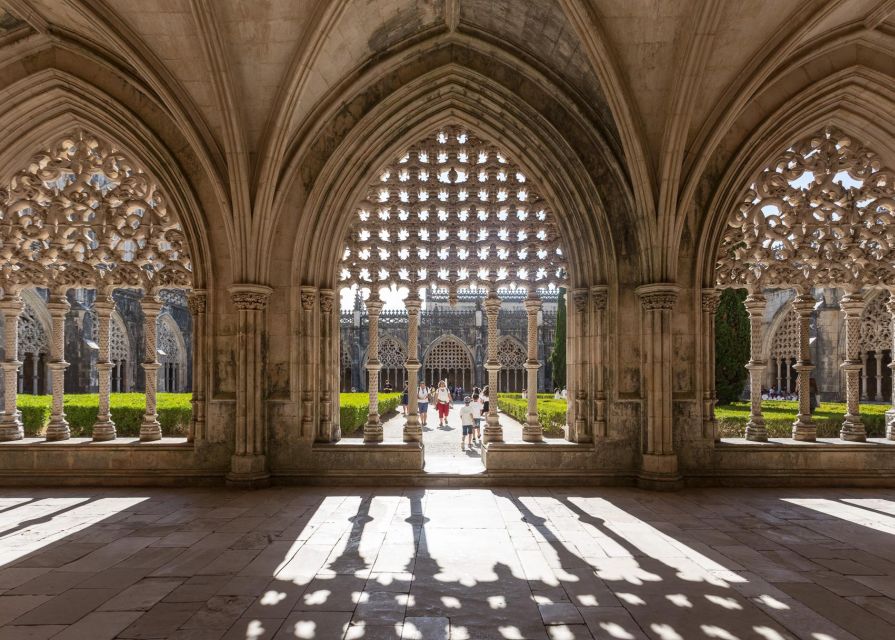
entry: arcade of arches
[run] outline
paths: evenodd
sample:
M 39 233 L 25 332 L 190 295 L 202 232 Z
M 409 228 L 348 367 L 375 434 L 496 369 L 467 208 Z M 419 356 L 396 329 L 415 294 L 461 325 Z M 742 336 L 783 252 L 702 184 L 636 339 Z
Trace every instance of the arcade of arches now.
M 889 1 L 755 3 L 681 1 L 657 12 L 654 2 L 422 0 L 104 2 L 102 12 L 85 0 L 0 0 L 0 313 L 3 323 L 0 483 L 104 483 L 265 485 L 271 483 L 426 482 L 426 436 L 419 418 L 415 383 L 446 378 L 467 389 L 488 384 L 493 393 L 481 450 L 485 470 L 469 483 L 634 484 L 649 488 L 736 484 L 895 484 L 895 408 L 882 430 L 868 430 L 861 402 L 893 405 L 893 315 L 895 311 L 895 102 L 895 5 Z M 751 333 L 746 437 L 721 439 L 715 414 L 715 312 L 722 289 L 745 289 Z M 552 389 L 558 373 L 550 365 L 561 289 L 566 302 L 564 378 L 569 400 L 562 438 L 545 438 L 533 392 L 516 436 L 498 410 L 500 393 Z M 158 392 L 192 393 L 192 416 L 186 437 L 165 433 L 158 417 Z M 98 407 L 90 437 L 72 438 L 64 400 L 72 392 L 97 393 Z M 115 422 L 113 393 L 143 393 L 139 437 L 121 437 Z M 770 434 L 762 406 L 771 389 L 799 400 L 791 428 Z M 390 435 L 377 403 L 384 383 L 410 392 L 399 436 Z M 353 389 L 368 396 L 370 409 L 356 437 L 344 437 L 338 396 Z M 52 397 L 45 433 L 26 436 L 19 404 L 31 393 Z M 819 437 L 811 398 L 846 402 L 838 438 Z

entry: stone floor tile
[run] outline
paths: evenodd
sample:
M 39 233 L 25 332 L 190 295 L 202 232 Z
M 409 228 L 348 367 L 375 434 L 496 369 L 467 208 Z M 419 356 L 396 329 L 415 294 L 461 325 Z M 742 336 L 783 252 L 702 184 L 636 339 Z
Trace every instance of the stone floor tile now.
M 539 610 L 543 621 L 545 625 L 556 625 L 560 624 L 577 625 L 585 624 L 576 606 L 571 603 L 545 603 L 538 605 Z
M 114 596 L 118 591 L 110 589 L 84 589 L 74 588 L 56 596 L 34 609 L 14 620 L 14 624 L 18 625 L 39 624 L 72 624 L 86 615 Z
M 197 543 L 211 533 L 211 531 L 202 531 L 195 530 L 191 531 L 176 531 L 166 535 L 152 544 L 153 547 L 189 547 Z
M 100 543 L 79 543 L 69 542 L 56 545 L 28 556 L 16 563 L 16 567 L 28 567 L 32 568 L 43 567 L 55 568 L 64 566 L 106 546 Z
M 622 607 L 588 607 L 580 610 L 581 615 L 595 640 L 618 640 L 623 638 L 627 640 L 647 640 L 647 636 L 628 611 Z
M 166 603 L 162 602 L 154 606 L 137 619 L 128 627 L 119 634 L 120 638 L 146 640 L 160 638 L 168 638 L 201 607 L 202 603 Z
M 385 624 L 400 623 L 404 618 L 408 598 L 407 594 L 390 592 L 363 592 L 354 612 L 353 622 L 363 622 L 370 626 L 376 626 Z
M 854 579 L 888 597 L 895 599 L 895 576 L 855 576 Z
M 35 626 L 10 626 L 0 627 L 0 640 L 47 640 L 51 638 L 67 628 L 66 625 L 39 625 Z
M 145 568 L 121 568 L 117 566 L 112 568 L 99 572 L 79 583 L 80 588 L 113 588 L 123 590 L 141 580 L 148 574 L 150 570 Z
M 186 549 L 174 547 L 166 548 L 151 547 L 151 546 L 136 553 L 132 556 L 123 561 L 116 564 L 114 568 L 119 569 L 146 569 L 153 571 L 171 562 L 179 556 L 185 553 Z
M 374 573 L 370 574 L 366 584 L 366 590 L 371 591 L 393 592 L 400 593 L 408 593 L 412 585 L 413 574 L 408 572 L 388 573 Z
M 895 600 L 882 596 L 874 596 L 872 597 L 860 596 L 846 598 L 850 601 L 865 609 L 886 621 L 895 627 Z
M 182 626 L 182 628 L 216 629 L 227 630 L 240 618 L 256 598 L 249 596 L 214 596 L 186 622 Z
M 248 595 L 260 597 L 265 592 L 272 581 L 269 577 L 243 576 L 235 576 L 226 581 L 217 591 L 214 595 Z
M 50 571 L 50 568 L 37 568 L 12 567 L 0 570 L 0 589 L 4 590 L 10 590 L 28 582 L 33 579 Z
M 346 634 L 351 617 L 351 613 L 337 612 L 296 612 L 288 617 L 280 629 L 274 637 L 274 640 L 291 640 L 295 639 L 310 640 L 318 640 L 326 638 L 341 638 Z
M 20 616 L 38 607 L 52 599 L 52 596 L 38 595 L 30 595 L 14 596 L 4 595 L 0 597 L 0 625 L 4 625 L 9 623 Z
M 404 627 L 400 624 L 382 625 L 357 625 L 353 624 L 349 626 L 344 640 L 401 640 Z
M 893 628 L 888 622 L 874 615 L 868 615 L 866 610 L 818 585 L 801 583 L 779 583 L 777 586 L 791 597 L 806 605 L 825 618 L 846 630 L 865 640 L 891 640 L 893 635 Z
M 94 573 L 107 569 L 135 554 L 157 540 L 157 538 L 143 537 L 126 537 L 114 541 L 75 561 L 62 566 L 62 571 L 74 571 Z
M 592 640 L 592 636 L 587 626 L 582 624 L 576 625 L 571 625 L 563 624 L 547 627 L 548 637 L 552 640 Z
M 54 640 L 112 640 L 140 616 L 142 612 L 136 611 L 107 611 L 103 612 L 92 612 L 74 624 L 70 625 L 58 635 L 54 636 Z
M 449 640 L 450 636 L 450 620 L 446 617 L 407 617 L 404 621 L 401 638 L 404 640 Z
M 148 578 L 134 584 L 103 604 L 98 611 L 144 611 L 149 609 L 181 584 L 182 580 L 178 579 L 164 579 Z
M 90 577 L 89 574 L 74 572 L 54 571 L 52 572 L 43 574 L 7 592 L 10 595 L 57 595 L 83 582 Z
M 258 554 L 259 550 L 230 550 L 228 549 L 219 554 L 214 560 L 200 569 L 196 575 L 224 575 L 228 576 L 237 573 L 247 566 Z
M 283 624 L 285 620 L 280 618 L 257 618 L 249 616 L 244 616 L 236 621 L 222 637 L 222 640 L 272 640 Z
M 220 590 L 226 584 L 228 580 L 226 576 L 194 576 L 184 581 L 175 589 L 169 594 L 164 597 L 164 602 L 205 602 L 216 595 L 242 595 L 240 594 L 221 594 Z
M 306 590 L 307 585 L 298 585 L 288 582 L 275 580 L 270 582 L 266 590 L 258 597 L 254 601 L 244 615 L 262 618 L 286 618 L 295 607 L 299 605 L 300 599 Z

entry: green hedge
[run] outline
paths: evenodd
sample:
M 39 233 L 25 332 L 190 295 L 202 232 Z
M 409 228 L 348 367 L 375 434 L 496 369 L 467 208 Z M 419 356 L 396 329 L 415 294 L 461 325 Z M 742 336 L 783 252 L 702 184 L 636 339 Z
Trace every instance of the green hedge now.
M 187 437 L 192 414 L 191 393 L 161 393 L 157 395 L 158 414 L 164 437 Z M 117 434 L 122 437 L 138 437 L 145 409 L 145 395 L 137 393 L 112 393 L 111 398 L 111 416 L 116 425 Z M 98 396 L 94 394 L 66 394 L 64 400 L 64 409 L 73 437 L 90 437 L 98 410 Z M 18 396 L 17 403 L 22 415 L 26 437 L 38 437 L 43 435 L 50 416 L 51 396 L 23 395 Z
M 566 421 L 567 404 L 566 400 L 555 400 L 552 394 L 539 394 L 537 403 L 539 420 L 544 431 L 544 435 L 550 437 L 563 437 L 565 433 L 564 428 Z M 527 400 L 522 399 L 521 394 L 507 394 L 498 395 L 498 403 L 500 410 L 524 425 L 527 420 Z
M 343 437 L 351 436 L 366 423 L 369 410 L 369 395 L 365 393 L 340 393 L 340 425 Z M 400 403 L 401 393 L 379 393 L 379 413 L 383 417 L 396 409 Z
M 794 401 L 770 401 L 762 401 L 762 414 L 770 437 L 784 438 L 791 437 L 792 427 L 798 411 L 798 403 Z M 745 438 L 745 430 L 749 417 L 749 402 L 736 402 L 718 406 L 715 412 L 721 437 L 730 438 Z M 817 425 L 819 437 L 832 438 L 838 437 L 845 413 L 845 403 L 824 403 L 812 414 Z M 862 404 L 859 409 L 869 437 L 885 437 L 885 413 L 890 405 Z

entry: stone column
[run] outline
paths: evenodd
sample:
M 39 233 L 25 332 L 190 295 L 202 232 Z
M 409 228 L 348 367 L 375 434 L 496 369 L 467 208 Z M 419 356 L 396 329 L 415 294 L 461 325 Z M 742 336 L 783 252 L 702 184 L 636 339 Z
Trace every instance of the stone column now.
M 605 285 L 591 286 L 591 298 L 593 310 L 592 337 L 591 336 L 593 381 L 593 398 L 594 432 L 596 437 L 604 438 L 608 435 L 607 429 L 605 387 L 605 364 L 606 359 L 605 348 L 605 316 L 608 300 L 608 289 Z
M 868 387 L 868 369 L 867 364 L 869 356 L 867 351 L 862 352 L 860 357 L 861 363 L 861 391 L 864 393 L 859 393 L 859 399 L 870 400 L 870 395 Z
M 339 358 L 334 353 L 333 349 L 335 342 L 333 338 L 334 332 L 334 308 L 336 304 L 336 293 L 331 289 L 320 289 L 319 293 L 321 317 L 320 362 L 319 372 L 320 382 L 320 419 L 316 438 L 318 442 L 337 442 L 341 437 L 340 431 L 333 421 L 333 408 L 334 396 L 338 398 L 338 391 L 334 391 L 335 372 L 333 370 L 333 364 Z
M 527 374 L 526 386 L 527 390 L 527 421 L 523 428 L 523 441 L 530 442 L 543 442 L 543 430 L 539 420 L 537 404 L 537 380 L 540 363 L 538 359 L 538 313 L 542 307 L 542 303 L 538 296 L 533 284 L 531 284 L 528 298 L 523 302 L 527 315 L 527 360 L 525 366 Z
M 892 408 L 886 412 L 886 437 L 890 440 L 895 440 L 895 292 L 890 291 L 886 307 L 890 315 L 890 322 L 892 325 L 892 331 L 893 343 L 891 347 L 891 361 L 889 367 L 892 372 L 892 399 L 891 397 Z
M 874 400 L 879 401 L 883 400 L 882 383 L 883 366 L 882 363 L 882 352 L 878 348 L 875 352 L 876 372 L 876 392 Z
M 46 433 L 46 440 L 51 441 L 64 440 L 70 438 L 70 429 L 64 413 L 64 374 L 69 364 L 64 360 L 64 340 L 66 315 L 70 308 L 69 304 L 64 293 L 53 293 L 47 306 L 51 316 L 50 359 L 48 366 L 50 371 L 52 394 L 51 414 Z
M 98 348 L 97 370 L 98 376 L 98 410 L 97 419 L 93 427 L 93 441 L 106 441 L 116 439 L 116 429 L 110 413 L 111 373 L 114 366 L 110 360 L 110 342 L 111 318 L 116 305 L 110 295 L 101 295 L 97 291 L 97 297 L 94 304 L 95 316 L 97 324 Z
M 792 427 L 792 438 L 801 441 L 816 441 L 817 429 L 811 415 L 810 388 L 811 373 L 815 368 L 811 360 L 809 331 L 811 318 L 816 302 L 811 294 L 801 294 L 793 301 L 793 308 L 798 315 L 799 323 L 799 357 L 796 365 L 799 412 L 797 418 Z
M 702 289 L 701 297 L 703 334 L 703 365 L 702 369 L 703 385 L 703 437 L 718 442 L 720 437 L 715 416 L 715 407 L 717 400 L 715 381 L 715 317 L 720 301 L 721 291 L 713 288 Z
M 775 386 L 777 389 L 782 391 L 783 387 L 782 380 L 783 380 L 782 371 L 782 358 L 778 356 L 773 359 L 776 366 L 776 370 L 777 374 L 775 382 Z
M 315 347 L 315 310 L 317 298 L 317 291 L 316 287 L 306 285 L 301 287 L 300 293 L 301 313 L 301 332 L 302 346 L 301 397 L 302 409 L 301 432 L 304 437 L 312 434 L 315 417 L 314 402 L 315 392 L 317 384 L 314 378 L 316 357 L 317 351 Z
M 368 317 L 369 341 L 367 362 L 369 401 L 368 418 L 364 428 L 364 443 L 377 443 L 383 441 L 383 430 L 378 409 L 378 395 L 380 366 L 379 355 L 379 330 L 378 323 L 383 304 L 374 291 L 366 303 Z
M 586 347 L 588 288 L 576 288 L 571 291 L 570 304 L 567 308 L 569 321 L 567 327 L 567 342 L 570 346 L 567 357 L 567 371 L 569 412 L 568 439 L 573 442 L 582 443 L 592 442 L 587 413 L 589 378 L 589 366 Z
M 207 351 L 205 333 L 207 298 L 207 291 L 196 289 L 188 293 L 188 307 L 191 314 L 193 334 L 193 343 L 192 416 L 190 432 L 188 436 L 189 442 L 205 439 L 206 411 L 206 380 L 205 363 Z
M 157 394 L 158 372 L 162 365 L 158 362 L 157 353 L 157 319 L 163 307 L 162 301 L 155 296 L 145 296 L 141 302 L 144 318 L 144 360 L 142 365 L 145 373 L 145 413 L 140 429 L 140 441 L 153 441 L 161 439 L 162 435 L 157 413 Z
M 499 337 L 498 318 L 501 305 L 501 301 L 497 294 L 496 287 L 492 284 L 488 296 L 484 302 L 488 330 L 487 359 L 484 367 L 488 375 L 489 397 L 489 409 L 483 434 L 483 440 L 484 444 L 504 442 L 502 428 L 499 423 L 498 408 L 498 378 L 500 367 L 498 356 L 498 343 Z
M 860 329 L 861 317 L 865 304 L 863 297 L 858 293 L 849 292 L 843 297 L 839 305 L 845 315 L 845 339 L 846 361 L 839 367 L 845 372 L 846 380 L 846 415 L 840 433 L 840 438 L 849 441 L 866 441 L 866 431 L 860 416 L 859 399 L 859 377 L 862 367 L 860 349 Z
M 22 301 L 17 293 L 7 294 L 0 304 L 0 311 L 4 319 L 4 341 L 5 355 L 2 364 L 4 388 L 4 410 L 0 418 L 0 441 L 9 441 L 22 439 L 24 435 L 23 425 L 17 408 L 18 378 L 19 367 L 23 364 L 17 359 L 18 351 L 18 320 L 24 306 Z
M 405 364 L 407 370 L 408 386 L 408 397 L 407 414 L 403 434 L 403 442 L 422 442 L 422 429 L 419 418 L 418 399 L 418 383 L 421 364 L 418 358 L 418 351 L 419 317 L 421 309 L 421 301 L 416 291 L 412 291 L 405 302 L 408 320 L 408 352 Z
M 266 456 L 266 432 L 265 409 L 266 394 L 265 353 L 265 312 L 272 289 L 264 285 L 249 283 L 231 285 L 229 292 L 238 315 L 236 343 L 237 371 L 235 438 L 234 453 L 231 458 L 231 468 L 226 481 L 233 486 L 264 486 L 269 478 Z
M 671 312 L 679 294 L 679 287 L 671 283 L 657 283 L 640 286 L 636 289 L 642 308 L 643 377 L 642 382 L 645 399 L 646 445 L 643 456 L 641 478 L 648 483 L 652 481 L 675 481 L 679 478 L 677 461 L 672 442 L 673 419 L 672 392 L 673 357 L 672 348 L 672 325 Z
M 767 432 L 764 419 L 761 412 L 762 400 L 761 396 L 763 375 L 766 368 L 766 362 L 761 360 L 762 336 L 763 319 L 766 306 L 766 298 L 760 293 L 750 293 L 745 300 L 744 303 L 750 319 L 750 359 L 746 366 L 749 371 L 750 383 L 750 417 L 746 427 L 746 439 L 753 441 L 767 441 Z

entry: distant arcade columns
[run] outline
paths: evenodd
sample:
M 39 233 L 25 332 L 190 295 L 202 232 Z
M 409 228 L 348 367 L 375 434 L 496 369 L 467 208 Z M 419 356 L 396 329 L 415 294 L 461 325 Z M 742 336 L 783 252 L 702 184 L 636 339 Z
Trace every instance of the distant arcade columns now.
M 111 320 L 115 305 L 114 301 L 111 296 L 98 296 L 94 304 L 97 326 L 98 354 L 97 362 L 98 386 L 98 412 L 96 421 L 93 427 L 93 440 L 98 441 L 114 440 L 116 436 L 116 429 L 110 414 L 111 375 L 114 365 L 110 359 L 110 342 Z
M 23 303 L 19 295 L 7 293 L 0 303 L 0 311 L 4 319 L 4 340 L 5 354 L 2 364 L 4 388 L 4 410 L 0 418 L 0 441 L 9 441 L 22 439 L 24 435 L 23 425 L 17 408 L 18 378 L 19 367 L 23 364 L 17 359 L 18 353 L 18 321 L 24 307 Z
M 895 291 L 890 291 L 888 300 L 886 304 L 886 308 L 889 314 L 892 333 L 893 344 L 891 348 L 892 360 L 889 365 L 892 372 L 891 397 L 892 408 L 886 412 L 886 437 L 890 440 L 895 440 Z
M 567 364 L 568 407 L 567 411 L 568 439 L 573 442 L 582 443 L 592 442 L 593 438 L 590 432 L 587 412 L 590 366 L 587 345 L 587 315 L 589 292 L 587 288 L 576 288 L 571 291 L 570 300 L 571 304 L 567 307 L 569 320 L 568 325 L 570 329 L 567 333 L 567 341 L 569 357 Z
M 405 364 L 407 371 L 408 397 L 407 414 L 403 434 L 403 442 L 422 442 L 422 429 L 419 416 L 418 401 L 418 378 L 421 365 L 418 356 L 419 317 L 422 305 L 417 291 L 412 291 L 405 302 L 408 320 L 408 336 L 407 357 Z
M 489 409 L 483 434 L 483 440 L 485 444 L 503 442 L 503 430 L 499 423 L 498 408 L 498 377 L 500 369 L 500 362 L 498 356 L 498 348 L 499 332 L 498 321 L 501 305 L 501 301 L 497 294 L 496 285 L 492 282 L 484 304 L 487 321 L 487 359 L 484 367 L 488 375 L 489 399 Z
M 812 418 L 811 411 L 811 391 L 810 387 L 811 373 L 815 368 L 811 360 L 810 343 L 810 322 L 816 302 L 813 296 L 809 294 L 800 294 L 793 303 L 793 308 L 798 315 L 798 341 L 799 355 L 797 363 L 794 368 L 797 373 L 797 383 L 799 412 L 792 428 L 792 439 L 803 441 L 815 441 L 817 436 L 817 428 Z
M 767 305 L 766 298 L 760 293 L 750 293 L 744 302 L 750 320 L 750 359 L 746 366 L 749 371 L 750 385 L 750 414 L 745 433 L 747 440 L 756 441 L 767 441 L 768 436 L 764 418 L 761 411 L 762 399 L 762 382 L 767 363 L 761 359 L 762 341 L 762 328 L 765 310 Z
M 608 301 L 608 287 L 604 285 L 591 286 L 591 295 L 593 319 L 590 342 L 592 351 L 593 393 L 594 436 L 602 438 L 607 436 L 605 378 L 605 364 L 606 360 L 605 349 L 606 340 L 605 331 L 605 318 Z
M 530 442 L 543 442 L 543 430 L 539 420 L 537 404 L 538 396 L 538 389 L 537 380 L 540 363 L 538 359 L 538 314 L 542 307 L 542 303 L 533 286 L 530 289 L 529 296 L 524 303 L 527 316 L 527 360 L 525 364 L 527 375 L 526 389 L 527 393 L 527 419 L 523 429 L 523 441 Z
M 845 372 L 846 388 L 846 415 L 840 433 L 840 438 L 844 440 L 862 442 L 866 440 L 866 430 L 860 415 L 860 391 L 859 376 L 863 368 L 861 359 L 860 346 L 861 335 L 860 330 L 861 318 L 865 305 L 865 301 L 859 292 L 848 292 L 840 302 L 840 306 L 845 316 L 845 342 L 846 360 L 839 367 Z
M 65 319 L 70 307 L 64 293 L 53 292 L 47 305 L 51 317 L 50 360 L 48 366 L 50 370 L 52 394 L 50 419 L 46 431 L 46 439 L 50 441 L 67 440 L 71 434 L 69 426 L 64 413 L 64 374 L 69 365 L 64 358 Z
M 702 373 L 703 381 L 703 437 L 718 442 L 720 437 L 715 416 L 715 406 L 717 402 L 717 395 L 714 370 L 715 364 L 715 320 L 720 301 L 721 291 L 714 288 L 707 288 L 702 290 L 701 300 L 703 333 L 703 369 Z
M 369 399 L 368 419 L 364 426 L 364 443 L 377 443 L 383 441 L 383 431 L 378 408 L 379 374 L 381 366 L 379 359 L 379 317 L 383 307 L 383 303 L 376 292 L 371 292 L 370 298 L 366 302 L 368 317 L 369 339 L 367 364 Z
M 205 342 L 205 330 L 207 299 L 207 291 L 197 289 L 189 292 L 187 300 L 192 322 L 194 351 L 192 383 L 193 395 L 191 403 L 192 407 L 192 415 L 191 426 L 188 437 L 189 442 L 205 439 L 205 421 L 206 382 L 205 359 L 207 352 Z
M 338 361 L 337 343 L 334 337 L 336 330 L 334 324 L 337 320 L 337 297 L 335 291 L 331 289 L 319 289 L 321 320 L 320 360 L 321 364 L 320 415 L 317 438 L 318 442 L 336 442 L 342 437 L 337 421 L 333 421 L 334 401 L 338 400 L 337 372 L 333 370 L 333 364 Z

